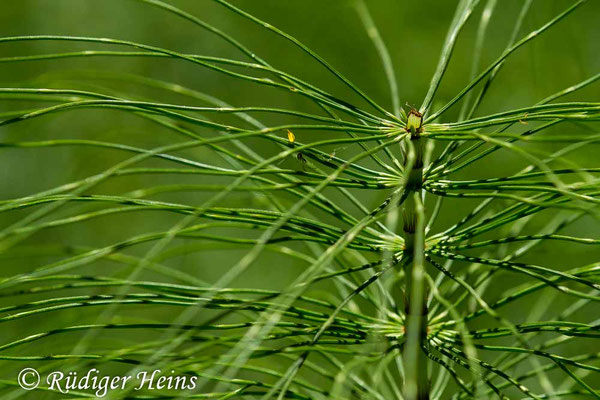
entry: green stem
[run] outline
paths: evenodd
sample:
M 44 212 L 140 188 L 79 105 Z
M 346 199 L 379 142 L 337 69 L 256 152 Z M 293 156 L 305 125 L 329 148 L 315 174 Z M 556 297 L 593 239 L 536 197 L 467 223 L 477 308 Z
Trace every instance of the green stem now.
M 411 133 L 407 160 L 406 197 L 403 206 L 403 227 L 405 243 L 405 254 L 409 255 L 411 261 L 405 266 L 406 283 L 405 288 L 406 338 L 403 357 L 405 376 L 404 392 L 406 400 L 429 400 L 430 383 L 428 378 L 427 334 L 427 311 L 426 294 L 424 286 L 424 231 L 425 221 L 422 198 L 423 172 L 423 141 L 421 137 L 422 125 L 422 116 L 414 110 L 408 114 L 407 130 Z

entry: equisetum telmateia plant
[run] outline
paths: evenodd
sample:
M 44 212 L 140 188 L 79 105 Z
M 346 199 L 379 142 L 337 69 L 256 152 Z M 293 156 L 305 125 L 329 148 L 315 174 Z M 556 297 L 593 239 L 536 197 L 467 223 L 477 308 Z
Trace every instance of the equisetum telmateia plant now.
M 22 391 L 15 377 L 25 365 L 40 372 L 97 370 L 121 374 L 158 369 L 198 377 L 193 390 L 134 390 L 133 386 L 106 394 L 112 398 L 302 399 L 599 399 L 599 264 L 574 258 L 555 264 L 542 256 L 545 249 L 596 253 L 600 183 L 596 145 L 600 103 L 577 99 L 581 89 L 593 88 L 600 74 L 592 75 L 529 106 L 486 113 L 479 112 L 509 57 L 584 11 L 592 2 L 576 1 L 530 32 L 522 21 L 542 3 L 522 0 L 504 50 L 487 66 L 480 60 L 487 29 L 502 1 L 459 0 L 428 90 L 420 106 L 408 103 L 397 83 L 390 55 L 365 2 L 350 0 L 380 56 L 390 87 L 392 108 L 380 105 L 302 41 L 225 0 L 212 0 L 219 9 L 298 50 L 307 62 L 318 63 L 329 79 L 346 87 L 345 95 L 335 94 L 283 70 L 237 38 L 212 25 L 211 17 L 159 0 L 131 0 L 140 7 L 194 26 L 198 33 L 226 42 L 232 50 L 228 56 L 194 54 L 119 38 L 26 34 L 0 37 L 1 67 L 43 65 L 66 68 L 2 88 L 1 153 L 15 156 L 42 175 L 65 163 L 48 163 L 48 154 L 82 154 L 97 165 L 15 197 L 6 185 L 1 199 L 0 264 L 4 265 L 0 283 L 2 398 L 94 397 L 93 391 L 74 387 L 62 394 L 43 380 L 35 391 Z M 231 104 L 196 84 L 189 86 L 120 68 L 94 71 L 94 62 L 108 59 L 117 64 L 132 59 L 155 63 L 170 61 L 215 74 L 234 83 L 268 89 L 306 106 L 298 107 Z M 464 26 L 478 27 L 469 84 L 450 99 L 435 98 Z M 118 133 L 95 134 L 93 118 L 84 128 L 73 120 L 98 115 Z M 123 121 L 139 121 L 143 134 L 128 131 Z M 85 62 L 86 70 L 69 71 L 68 64 Z

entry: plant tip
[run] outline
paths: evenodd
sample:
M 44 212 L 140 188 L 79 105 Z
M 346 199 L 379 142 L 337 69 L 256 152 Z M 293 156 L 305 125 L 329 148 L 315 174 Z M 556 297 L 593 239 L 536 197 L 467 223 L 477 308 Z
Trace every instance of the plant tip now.
M 408 114 L 407 119 L 406 127 L 406 131 L 412 133 L 420 133 L 422 130 L 422 126 L 423 118 L 422 114 L 417 111 L 414 107 Z

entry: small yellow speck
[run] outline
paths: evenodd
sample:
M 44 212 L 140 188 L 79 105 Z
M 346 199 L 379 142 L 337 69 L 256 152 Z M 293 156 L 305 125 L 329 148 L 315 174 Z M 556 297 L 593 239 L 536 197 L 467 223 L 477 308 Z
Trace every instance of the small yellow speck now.
M 294 143 L 295 141 L 295 135 L 289 130 L 287 130 L 287 136 L 290 143 Z

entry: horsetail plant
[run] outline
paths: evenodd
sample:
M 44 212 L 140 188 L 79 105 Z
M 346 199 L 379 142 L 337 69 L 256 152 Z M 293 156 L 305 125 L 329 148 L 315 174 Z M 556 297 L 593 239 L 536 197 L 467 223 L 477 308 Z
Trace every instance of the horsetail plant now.
M 226 0 L 211 0 L 217 13 L 225 13 L 281 40 L 320 66 L 329 79 L 342 85 L 342 96 L 277 67 L 244 42 L 211 24 L 209 15 L 200 16 L 162 0 L 122 0 L 117 4 L 133 4 L 191 24 L 200 34 L 211 34 L 231 47 L 227 56 L 195 54 L 130 39 L 67 35 L 31 34 L 0 37 L 0 47 L 22 50 L 0 58 L 2 66 L 65 65 L 72 61 L 86 62 L 87 70 L 61 69 L 1 88 L 0 153 L 23 158 L 25 165 L 43 175 L 54 168 L 47 154 L 88 158 L 91 163 L 56 183 L 37 182 L 28 194 L 8 196 L 14 190 L 2 184 L 0 246 L 0 325 L 1 398 L 63 398 L 67 397 L 257 399 L 600 399 L 599 263 L 569 256 L 570 266 L 544 257 L 544 251 L 598 256 L 599 169 L 586 151 L 597 145 L 600 102 L 563 100 L 597 84 L 600 72 L 526 107 L 480 112 L 506 62 L 521 49 L 590 6 L 585 0 L 570 1 L 568 7 L 527 34 L 524 21 L 540 2 L 522 1 L 506 48 L 489 65 L 482 67 L 486 35 L 500 1 L 459 0 L 434 73 L 419 109 L 406 104 L 389 51 L 365 0 L 349 0 L 379 55 L 389 86 L 392 108 L 384 107 L 300 40 Z M 143 73 L 88 69 L 100 60 L 172 61 L 238 85 L 276 92 L 282 106 L 229 104 L 226 87 L 219 96 Z M 447 102 L 436 97 L 462 33 L 479 15 L 469 83 Z M 140 377 L 158 370 L 170 384 L 140 383 L 111 388 L 73 383 L 88 371 L 104 375 Z M 18 373 L 29 368 L 44 377 L 60 371 L 71 380 L 65 383 L 43 379 L 33 386 Z M 99 113 L 113 132 L 90 134 Z M 72 115 L 90 119 L 83 127 Z M 141 135 L 129 126 L 144 127 Z

